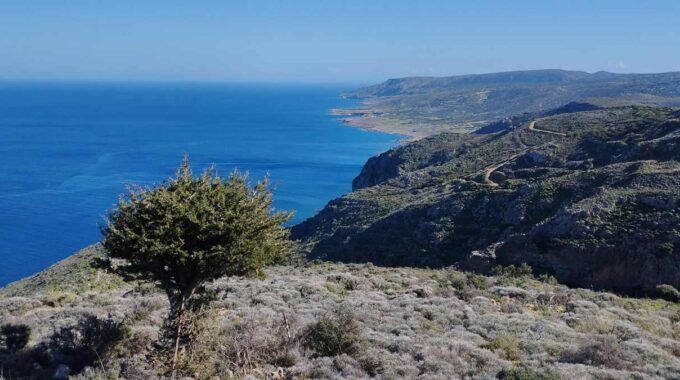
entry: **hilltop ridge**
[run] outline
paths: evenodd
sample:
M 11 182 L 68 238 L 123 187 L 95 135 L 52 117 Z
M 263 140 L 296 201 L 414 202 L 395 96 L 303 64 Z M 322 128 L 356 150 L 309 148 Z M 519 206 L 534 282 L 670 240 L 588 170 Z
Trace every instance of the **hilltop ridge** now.
M 344 96 L 363 100 L 363 106 L 354 109 L 335 111 L 340 115 L 344 115 L 347 123 L 354 126 L 406 135 L 419 138 L 446 131 L 470 132 L 494 121 L 528 112 L 538 112 L 559 107 L 570 102 L 585 102 L 606 103 L 610 105 L 625 105 L 638 104 L 664 106 L 680 106 L 680 72 L 649 74 L 618 74 L 601 71 L 592 74 L 588 72 L 546 69 L 444 77 L 411 77 L 387 80 L 383 83 L 347 92 Z

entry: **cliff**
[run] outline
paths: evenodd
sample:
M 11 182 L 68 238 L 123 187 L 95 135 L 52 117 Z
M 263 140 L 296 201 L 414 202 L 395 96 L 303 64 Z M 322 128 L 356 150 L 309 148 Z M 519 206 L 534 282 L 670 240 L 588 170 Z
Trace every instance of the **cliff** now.
M 492 128 L 499 132 L 470 134 L 444 133 L 396 148 L 369 160 L 353 184 L 354 192 L 332 201 L 316 216 L 293 228 L 293 236 L 302 241 L 307 257 L 346 262 L 372 262 L 379 265 L 440 267 L 453 265 L 483 271 L 497 265 L 528 263 L 539 273 L 551 274 L 567 284 L 632 292 L 654 292 L 656 286 L 662 284 L 680 285 L 680 128 L 680 111 L 670 108 L 634 106 L 609 107 L 573 105 L 552 111 L 510 118 Z

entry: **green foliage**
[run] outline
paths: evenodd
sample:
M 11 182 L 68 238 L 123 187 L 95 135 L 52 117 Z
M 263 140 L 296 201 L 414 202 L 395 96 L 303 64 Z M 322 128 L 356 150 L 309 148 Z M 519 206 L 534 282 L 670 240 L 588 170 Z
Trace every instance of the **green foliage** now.
M 293 244 L 288 238 L 290 232 L 283 226 L 292 216 L 292 212 L 273 212 L 271 193 L 266 179 L 251 187 L 246 176 L 234 170 L 228 179 L 219 178 L 211 167 L 196 178 L 192 173 L 188 158 L 185 157 L 175 176 L 153 188 L 134 188 L 120 200 L 115 210 L 109 214 L 106 224 L 102 229 L 104 237 L 103 245 L 110 257 L 127 260 L 127 265 L 118 267 L 118 272 L 128 276 L 158 283 L 167 293 L 170 303 L 170 315 L 165 331 L 174 340 L 186 344 L 191 338 L 179 332 L 190 331 L 191 317 L 185 314 L 195 311 L 207 282 L 225 276 L 264 276 L 263 269 L 266 265 L 283 261 L 292 250 Z M 178 350 L 179 343 L 175 343 L 175 356 Z
M 674 302 L 680 302 L 680 291 L 671 285 L 666 284 L 662 284 L 657 286 L 656 288 L 660 296 L 665 299 Z
M 495 338 L 482 346 L 487 349 L 498 352 L 500 356 L 507 360 L 514 361 L 518 361 L 521 357 L 521 351 L 518 340 L 515 337 L 507 335 L 503 335 Z
M 556 285 L 558 282 L 556 278 L 552 275 L 549 275 L 545 273 L 542 273 L 536 278 L 540 281 L 550 285 Z
M 474 273 L 468 273 L 467 276 L 467 283 L 471 286 L 475 288 L 480 290 L 484 290 L 488 288 L 489 286 L 489 281 L 487 277 L 482 275 L 472 274 Z
M 523 264 L 517 266 L 511 265 L 505 267 L 501 266 L 497 266 L 492 269 L 493 275 L 498 276 L 505 276 L 509 277 L 516 278 L 532 277 L 533 271 L 531 266 L 525 263 L 521 263 Z
M 450 287 L 457 290 L 461 290 L 465 288 L 467 284 L 468 277 L 464 273 L 460 272 L 451 270 L 445 270 L 438 276 L 435 279 L 440 287 L 443 288 Z
M 8 351 L 12 352 L 16 352 L 25 347 L 29 340 L 31 332 L 31 330 L 29 326 L 21 324 L 18 325 L 6 324 L 0 328 L 0 343 L 3 343 Z
M 498 374 L 498 378 L 505 380 L 551 380 L 555 378 L 551 376 L 540 372 L 539 372 L 527 367 L 512 367 L 514 368 L 504 369 Z
M 302 341 L 303 345 L 320 356 L 334 356 L 344 354 L 352 356 L 358 354 L 362 347 L 363 339 L 359 332 L 359 327 L 353 314 L 349 311 L 337 307 L 332 314 L 323 316 L 316 322 L 308 326 Z
M 105 248 L 111 257 L 129 260 L 131 264 L 126 270 L 151 280 L 158 281 L 166 289 L 188 292 L 206 282 L 223 276 L 248 275 L 260 276 L 265 265 L 283 260 L 292 247 L 283 224 L 291 218 L 292 213 L 280 211 L 272 214 L 272 199 L 266 179 L 250 188 L 247 177 L 234 170 L 228 180 L 215 176 L 212 169 L 208 169 L 199 177 L 193 177 L 188 159 L 184 159 L 176 175 L 155 188 L 136 188 L 120 200 L 117 209 L 111 212 L 103 231 Z

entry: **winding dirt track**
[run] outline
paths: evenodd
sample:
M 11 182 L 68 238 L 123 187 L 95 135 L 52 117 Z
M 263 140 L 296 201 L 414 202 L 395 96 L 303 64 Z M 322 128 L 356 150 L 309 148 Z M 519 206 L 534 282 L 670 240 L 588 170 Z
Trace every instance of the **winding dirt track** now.
M 499 186 L 498 183 L 493 182 L 490 178 L 490 175 L 499 168 L 511 161 L 520 155 L 519 153 L 512 156 L 506 160 L 498 164 L 493 166 L 486 169 L 485 168 L 483 179 L 484 183 L 490 186 L 495 187 Z
M 529 150 L 516 154 L 498 164 L 495 165 L 484 170 L 483 181 L 486 185 L 493 187 L 499 186 L 498 184 L 490 179 L 490 175 L 499 168 L 513 160 L 521 154 L 525 153 Z M 557 136 L 566 136 L 565 133 L 556 132 L 547 130 L 540 129 L 535 127 L 536 120 L 530 122 L 528 126 L 528 130 L 535 132 L 549 134 Z
M 531 121 L 528 127 L 528 129 L 536 132 L 549 134 L 561 136 L 566 136 L 566 134 L 564 133 L 556 132 L 547 130 L 539 129 L 535 127 L 536 121 L 534 120 L 535 121 Z

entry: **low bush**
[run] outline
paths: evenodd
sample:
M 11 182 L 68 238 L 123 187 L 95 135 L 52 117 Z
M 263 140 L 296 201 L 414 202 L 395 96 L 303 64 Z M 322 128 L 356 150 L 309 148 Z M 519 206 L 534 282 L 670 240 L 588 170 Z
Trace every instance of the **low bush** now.
M 461 290 L 465 288 L 467 284 L 467 277 L 464 273 L 451 270 L 442 271 L 438 276 L 434 277 L 440 288 L 445 288 L 449 287 L 457 290 Z
M 680 291 L 671 285 L 666 284 L 662 284 L 657 286 L 656 288 L 659 295 L 662 298 L 672 302 L 680 302 Z
M 572 352 L 566 359 L 569 361 L 588 365 L 603 366 L 618 369 L 622 369 L 627 365 L 620 344 L 614 336 L 608 335 L 600 339 L 582 344 L 576 352 Z
M 489 282 L 488 277 L 481 275 L 480 275 L 469 273 L 467 276 L 467 284 L 472 287 L 481 290 L 486 290 L 489 286 Z
M 363 343 L 363 339 L 360 334 L 359 327 L 353 314 L 346 310 L 337 307 L 333 312 L 321 317 L 315 322 L 308 326 L 304 334 L 302 342 L 305 347 L 313 351 L 319 356 L 335 356 L 345 354 L 352 356 L 356 356 L 361 350 Z
M 71 292 L 64 292 L 56 290 L 50 290 L 45 296 L 43 300 L 44 304 L 51 307 L 63 307 L 71 304 L 77 300 L 78 296 Z
M 516 361 L 521 359 L 521 351 L 520 346 L 518 341 L 515 337 L 507 335 L 502 335 L 493 339 L 482 346 L 482 347 L 498 353 L 501 358 L 512 361 Z
M 122 322 L 117 322 L 110 318 L 103 319 L 90 315 L 83 318 L 74 326 L 63 327 L 53 333 L 48 344 L 51 354 L 59 359 L 59 363 L 68 365 L 76 373 L 86 366 L 90 366 L 96 363 L 100 364 L 106 357 L 111 348 L 129 333 Z
M 521 303 L 518 302 L 513 300 L 504 300 L 502 303 L 500 308 L 503 313 L 522 313 L 524 312 L 524 308 Z
M 31 332 L 31 330 L 29 326 L 21 324 L 18 325 L 6 324 L 0 328 L 0 344 L 3 344 L 9 352 L 15 353 L 25 347 L 29 340 Z
M 572 319 L 567 321 L 567 325 L 576 331 L 582 333 L 587 333 L 610 334 L 614 332 L 615 328 L 615 321 L 608 317 L 600 315 L 588 316 L 578 319 Z
M 384 370 L 384 366 L 382 362 L 378 358 L 371 356 L 365 355 L 359 359 L 359 363 L 360 363 L 363 370 L 370 376 L 374 377 L 383 372 Z
M 533 276 L 533 272 L 532 267 L 525 263 L 518 266 L 511 265 L 503 267 L 504 266 L 497 266 L 492 269 L 492 274 L 496 276 L 504 276 L 514 278 L 520 278 L 529 277 Z
M 298 362 L 300 356 L 297 350 L 297 321 L 295 315 L 288 315 L 266 324 L 259 324 L 251 319 L 244 319 L 237 318 L 232 324 L 222 327 L 215 323 L 217 317 L 214 310 L 209 309 L 195 320 L 199 332 L 189 347 L 188 355 L 183 355 L 178 365 L 179 372 L 195 378 L 210 378 L 217 376 L 221 378 L 244 377 L 250 374 L 256 374 L 258 370 L 268 365 L 285 368 L 293 366 Z
M 523 367 L 515 367 L 503 370 L 499 373 L 497 377 L 504 380 L 551 380 L 556 379 L 551 376 L 534 370 L 527 367 L 521 366 Z

